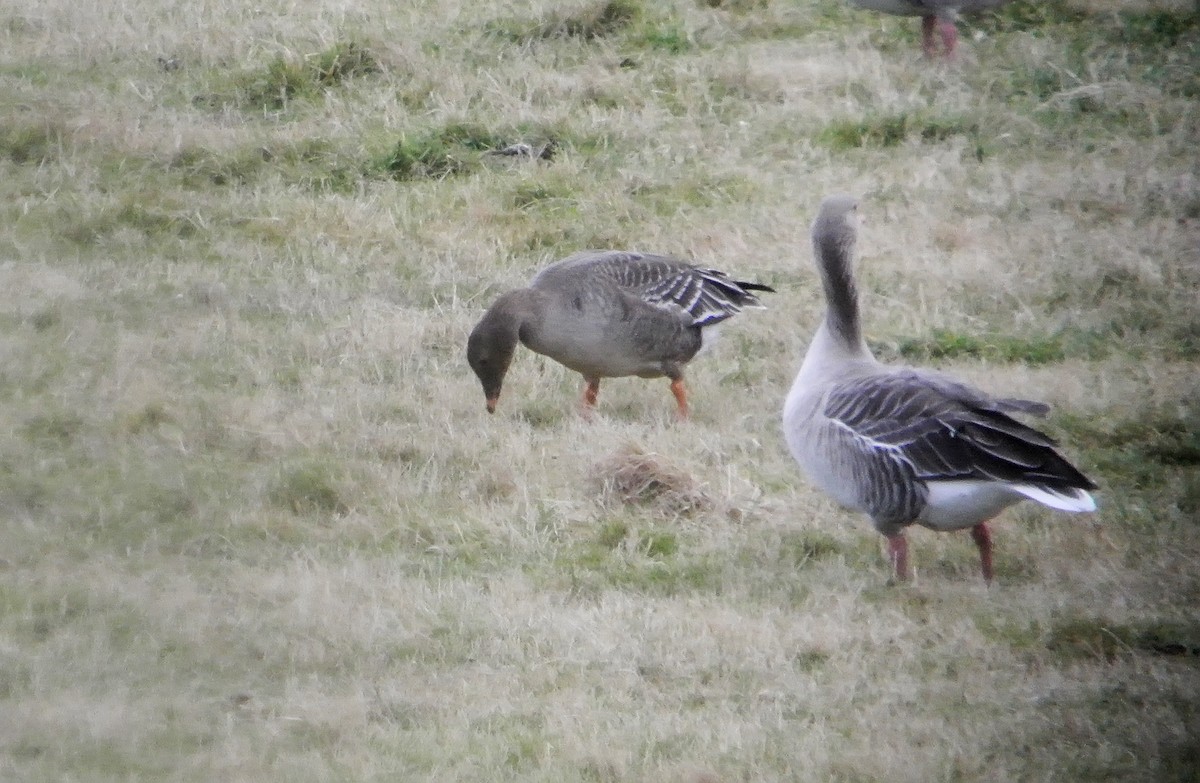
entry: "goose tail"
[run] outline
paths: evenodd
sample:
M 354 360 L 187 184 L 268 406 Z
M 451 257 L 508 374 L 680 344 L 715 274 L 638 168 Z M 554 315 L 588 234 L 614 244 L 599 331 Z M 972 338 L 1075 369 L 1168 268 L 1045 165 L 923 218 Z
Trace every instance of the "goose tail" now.
M 1013 485 L 1014 490 L 1031 499 L 1055 509 L 1070 512 L 1094 512 L 1097 507 L 1095 500 L 1091 494 L 1085 490 L 1073 487 L 1063 489 L 1025 484 Z

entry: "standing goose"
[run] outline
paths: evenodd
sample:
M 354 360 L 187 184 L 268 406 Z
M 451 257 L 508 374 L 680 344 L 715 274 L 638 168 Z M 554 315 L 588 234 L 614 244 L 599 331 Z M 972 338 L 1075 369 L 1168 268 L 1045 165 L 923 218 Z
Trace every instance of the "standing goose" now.
M 904 528 L 915 523 L 941 532 L 969 528 L 980 553 L 983 578 L 990 583 L 993 576 L 991 538 L 986 522 L 1012 504 L 1028 498 L 1062 511 L 1087 512 L 1097 508 L 1088 491 L 1098 487 L 1057 452 L 1055 440 L 1009 416 L 1010 412 L 1044 415 L 1049 406 L 1034 401 L 996 398 L 938 373 L 920 369 L 887 367 L 874 359 L 863 338 L 852 264 L 858 226 L 857 202 L 852 196 L 838 195 L 824 199 L 812 228 L 812 242 L 827 301 L 827 313 L 810 346 L 783 408 L 783 428 L 789 450 L 811 482 L 845 506 L 869 514 L 877 530 L 887 538 L 889 556 L 898 581 L 909 576 Z
M 647 378 L 668 376 L 681 419 L 689 415 L 682 368 L 702 349 L 708 329 L 748 307 L 763 307 L 753 291 L 774 292 L 766 285 L 731 280 L 724 272 L 700 268 L 673 258 L 630 251 L 581 251 L 542 270 L 527 287 L 504 293 L 488 310 L 469 336 L 467 360 L 483 386 L 488 412 L 494 412 L 506 373 L 518 342 L 582 374 L 586 382 L 583 399 L 586 412 L 595 405 L 601 377 L 636 376 Z
M 983 11 L 1001 6 L 1010 0 L 850 0 L 854 5 L 866 9 L 897 15 L 922 17 L 922 48 L 927 57 L 936 57 L 937 47 L 935 34 L 940 36 L 946 59 L 952 59 L 955 55 L 958 35 L 957 30 L 957 21 L 959 14 Z

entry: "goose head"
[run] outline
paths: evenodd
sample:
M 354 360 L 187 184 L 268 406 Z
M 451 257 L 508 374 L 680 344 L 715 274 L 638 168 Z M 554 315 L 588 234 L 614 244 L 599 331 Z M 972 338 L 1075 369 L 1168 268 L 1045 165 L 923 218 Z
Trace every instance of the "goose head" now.
M 467 350 L 468 362 L 482 385 L 486 400 L 486 407 L 489 413 L 494 413 L 503 386 L 503 382 L 517 346 L 523 321 L 520 292 L 514 291 L 500 297 L 479 322 L 469 336 Z

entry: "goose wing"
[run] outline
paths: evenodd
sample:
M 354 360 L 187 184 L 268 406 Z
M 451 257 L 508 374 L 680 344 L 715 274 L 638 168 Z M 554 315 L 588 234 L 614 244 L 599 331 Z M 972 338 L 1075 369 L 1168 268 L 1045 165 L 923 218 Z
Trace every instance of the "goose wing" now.
M 774 292 L 772 288 L 761 284 L 734 280 L 721 270 L 701 268 L 672 257 L 626 251 L 585 251 L 562 261 L 561 265 L 586 266 L 589 274 L 609 280 L 628 293 L 651 305 L 688 313 L 693 326 L 706 326 L 725 320 L 745 308 L 763 306 L 754 291 Z
M 1014 419 L 1009 412 L 1044 414 L 1049 406 L 1028 400 L 992 398 L 966 385 L 941 376 L 908 370 L 837 382 L 826 397 L 824 416 L 847 432 L 856 448 L 910 468 L 918 481 L 968 479 L 1030 484 L 1058 489 L 1092 489 L 1096 486 L 1058 453 L 1053 438 Z

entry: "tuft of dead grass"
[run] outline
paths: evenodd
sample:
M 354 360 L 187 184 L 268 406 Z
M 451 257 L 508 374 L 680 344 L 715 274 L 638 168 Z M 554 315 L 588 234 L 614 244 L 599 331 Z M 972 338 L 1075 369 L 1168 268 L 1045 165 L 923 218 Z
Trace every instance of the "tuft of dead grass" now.
M 595 465 L 590 475 L 603 501 L 635 505 L 649 505 L 670 516 L 689 516 L 713 508 L 713 500 L 694 477 L 661 455 L 646 452 L 636 445 L 627 444 Z

